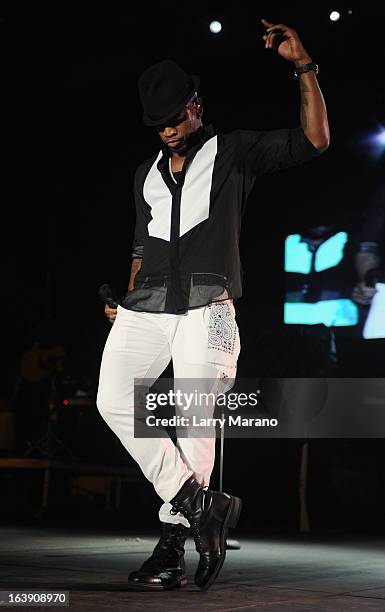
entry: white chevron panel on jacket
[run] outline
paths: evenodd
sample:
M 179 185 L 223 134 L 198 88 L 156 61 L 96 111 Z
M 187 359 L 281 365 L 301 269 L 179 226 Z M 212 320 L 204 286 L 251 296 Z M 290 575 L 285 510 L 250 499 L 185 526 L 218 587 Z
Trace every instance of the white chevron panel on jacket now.
M 210 198 L 213 168 L 217 151 L 217 137 L 214 136 L 203 145 L 194 158 L 186 174 L 185 182 L 182 191 L 180 219 L 180 236 L 182 236 L 195 226 L 209 217 Z M 145 200 L 151 208 L 152 219 L 148 225 L 149 235 L 155 237 L 170 241 L 172 197 L 170 192 L 157 168 L 157 164 L 162 154 L 160 151 L 145 180 L 143 188 L 143 195 Z
M 217 150 L 217 136 L 215 136 L 207 141 L 195 156 L 191 165 L 187 170 L 186 179 L 183 187 L 181 203 L 180 234 L 182 236 L 194 227 L 209 217 L 210 197 L 211 190 L 213 169 Z
M 146 202 L 151 208 L 152 219 L 148 225 L 148 229 L 149 235 L 155 237 L 170 241 L 171 214 L 172 204 L 172 196 L 161 175 L 157 167 L 157 164 L 163 153 L 160 151 L 145 180 L 143 188 L 143 195 Z

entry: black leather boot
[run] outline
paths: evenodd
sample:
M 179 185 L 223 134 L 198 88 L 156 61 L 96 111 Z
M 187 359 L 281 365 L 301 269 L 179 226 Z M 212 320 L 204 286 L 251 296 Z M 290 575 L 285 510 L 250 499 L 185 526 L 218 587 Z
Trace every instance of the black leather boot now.
M 206 590 L 212 585 L 219 574 L 224 562 L 226 553 L 226 540 L 229 527 L 235 527 L 239 519 L 242 503 L 239 498 L 222 493 L 203 488 L 192 476 L 184 484 L 178 493 L 171 501 L 172 508 L 171 513 L 181 512 L 189 521 L 197 550 L 200 555 L 200 559 L 195 576 L 195 582 L 202 590 Z
M 129 588 L 136 590 L 169 590 L 182 587 L 188 582 L 185 575 L 184 550 L 185 542 L 191 530 L 181 524 L 162 523 L 162 534 L 152 554 L 143 564 L 140 569 L 131 573 L 128 578 Z

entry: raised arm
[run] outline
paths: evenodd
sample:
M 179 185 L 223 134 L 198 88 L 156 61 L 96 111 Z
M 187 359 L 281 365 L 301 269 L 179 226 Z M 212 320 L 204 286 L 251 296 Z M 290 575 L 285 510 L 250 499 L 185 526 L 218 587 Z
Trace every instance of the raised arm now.
M 301 96 L 301 108 L 300 112 L 301 126 L 306 136 L 315 147 L 321 152 L 327 149 L 330 141 L 330 137 L 326 106 L 314 71 L 310 70 L 298 76 Z M 262 37 L 265 41 L 265 48 L 274 49 L 273 42 L 277 34 L 273 30 L 280 30 L 285 39 L 278 47 L 277 51 L 279 55 L 288 61 L 293 62 L 296 68 L 312 62 L 311 58 L 304 48 L 295 30 L 283 24 L 273 24 L 263 19 L 261 20 L 266 29 L 266 34 Z

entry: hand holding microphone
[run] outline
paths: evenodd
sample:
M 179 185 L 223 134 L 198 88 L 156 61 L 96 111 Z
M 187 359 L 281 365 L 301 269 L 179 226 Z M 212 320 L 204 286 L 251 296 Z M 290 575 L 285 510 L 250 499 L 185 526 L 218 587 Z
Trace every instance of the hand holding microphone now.
M 115 293 L 111 288 L 109 284 L 103 284 L 99 289 L 98 295 L 105 305 L 104 311 L 110 323 L 113 323 L 116 317 L 117 313 L 117 308 L 119 301 Z

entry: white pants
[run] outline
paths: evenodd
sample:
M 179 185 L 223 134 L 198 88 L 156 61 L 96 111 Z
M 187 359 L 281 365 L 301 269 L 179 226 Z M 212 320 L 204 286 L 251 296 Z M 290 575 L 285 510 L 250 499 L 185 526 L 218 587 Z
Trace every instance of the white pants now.
M 155 382 L 172 359 L 175 378 L 207 379 L 207 393 L 228 391 L 234 383 L 240 346 L 239 332 L 235 317 L 235 309 L 231 299 L 221 302 L 215 302 L 181 315 L 158 313 L 137 312 L 118 306 L 117 315 L 107 339 L 102 358 L 97 399 L 97 406 L 102 416 L 140 467 L 147 479 L 152 482 L 156 491 L 164 502 L 158 515 L 162 522 L 189 524 L 181 514 L 171 515 L 169 502 L 177 493 L 187 479 L 193 475 L 204 486 L 208 486 L 215 460 L 215 437 L 203 438 L 196 437 L 192 438 L 180 437 L 175 445 L 170 438 L 134 438 L 134 379 L 146 379 Z M 213 378 L 224 382 L 229 378 L 226 386 L 213 386 Z

